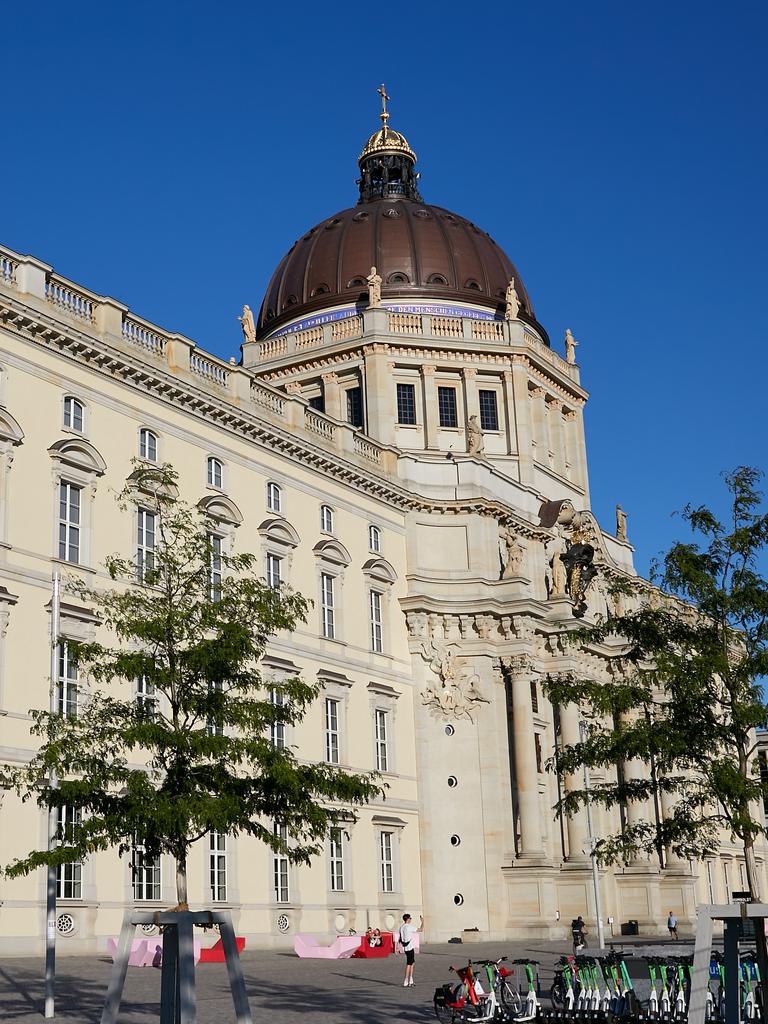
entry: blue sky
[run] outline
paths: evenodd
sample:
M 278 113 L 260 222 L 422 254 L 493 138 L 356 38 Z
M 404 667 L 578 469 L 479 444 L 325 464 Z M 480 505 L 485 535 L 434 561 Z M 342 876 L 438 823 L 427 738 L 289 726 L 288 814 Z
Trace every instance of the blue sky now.
M 361 5 L 206 3 L 56 4 L 45 0 L 4 12 L 1 243 L 52 263 L 62 275 L 126 302 L 135 311 L 225 357 L 237 353 L 241 331 L 235 318 L 245 301 L 257 310 L 272 269 L 305 229 L 355 201 L 356 155 L 378 119 L 377 85 L 384 80 L 391 97 L 392 126 L 404 132 L 418 154 L 425 200 L 457 210 L 490 232 L 515 262 L 555 346 L 570 326 L 578 340 L 583 383 L 591 394 L 587 422 L 593 509 L 610 530 L 617 500 L 626 508 L 639 570 L 683 531 L 669 514 L 689 501 L 722 507 L 721 470 L 743 463 L 767 468 L 765 414 L 767 161 L 765 54 L 768 50 L 768 6 L 764 3 L 528 3 Z

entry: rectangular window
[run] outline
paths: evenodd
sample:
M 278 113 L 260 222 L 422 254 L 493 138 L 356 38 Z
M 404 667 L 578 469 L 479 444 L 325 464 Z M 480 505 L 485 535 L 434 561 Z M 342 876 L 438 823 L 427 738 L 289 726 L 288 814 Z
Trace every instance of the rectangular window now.
M 325 412 L 325 407 L 324 396 L 322 394 L 310 397 L 308 401 L 310 408 L 320 412 Z
M 393 833 L 384 831 L 380 833 L 380 845 L 381 891 L 387 893 L 394 892 L 393 838 Z
M 133 896 L 135 901 L 159 901 L 161 897 L 161 869 L 159 856 L 153 857 L 148 856 L 142 845 L 134 845 L 132 855 L 132 870 Z
M 227 851 L 226 846 L 227 838 L 225 834 L 212 831 L 209 835 L 209 863 L 211 899 L 215 902 L 222 902 L 227 900 Z
M 458 426 L 456 395 L 456 389 L 452 387 L 438 387 L 438 400 L 439 422 L 441 427 L 453 428 Z
M 362 390 L 359 386 L 346 390 L 347 416 L 347 421 L 352 425 L 359 428 L 363 428 Z
M 289 860 L 286 854 L 275 852 L 273 856 L 273 878 L 275 901 L 279 903 L 289 903 Z M 274 823 L 274 833 L 287 845 L 287 826 Z
M 57 878 L 57 898 L 77 900 L 82 899 L 82 864 L 79 860 L 58 866 L 56 870 Z M 58 809 L 57 845 L 66 845 L 73 841 L 74 830 L 81 822 L 81 810 L 65 806 Z
M 539 733 L 534 733 L 535 756 L 537 773 L 543 774 L 543 764 L 542 753 L 541 738 Z
M 337 827 L 330 830 L 329 845 L 330 877 L 330 887 L 332 891 L 344 891 L 345 886 L 344 857 L 342 830 Z
M 136 684 L 136 690 L 135 701 L 138 712 L 145 718 L 153 718 L 157 714 L 158 700 L 154 684 L 148 680 L 146 676 L 137 677 Z
M 212 713 L 207 717 L 206 728 L 209 735 L 223 736 L 224 732 L 224 725 L 216 714 Z M 222 693 L 223 687 L 221 680 L 209 682 L 208 691 L 210 695 Z
M 272 745 L 277 748 L 284 749 L 286 746 L 286 730 L 285 723 L 280 721 L 271 722 L 270 729 L 270 737 Z M 273 688 L 270 691 L 270 701 L 273 706 L 277 708 L 282 707 L 285 702 L 284 694 L 280 691 Z
M 155 514 L 143 509 L 138 509 L 137 517 L 137 577 L 140 583 L 146 579 L 147 574 L 153 570 L 155 565 L 155 536 L 156 518 Z
M 369 594 L 370 630 L 370 638 L 372 651 L 380 653 L 383 649 L 382 628 L 382 596 L 380 592 L 372 590 Z
M 321 576 L 321 617 L 322 635 L 327 638 L 331 639 L 335 638 L 335 613 L 334 590 L 334 576 L 324 573 Z
M 336 764 L 340 763 L 339 701 L 331 698 L 326 698 L 325 703 L 325 760 L 329 763 Z
M 531 707 L 533 713 L 538 713 L 539 709 L 537 680 L 531 678 L 530 683 Z
M 282 559 L 279 556 L 269 553 L 266 558 L 266 577 L 268 585 L 274 589 L 278 589 L 281 583 L 281 563 Z
M 82 488 L 67 482 L 61 481 L 59 487 L 59 548 L 58 557 L 62 560 L 78 565 L 80 561 L 81 529 L 81 508 Z
M 222 596 L 223 563 L 222 560 L 222 537 L 216 534 L 210 533 L 208 539 L 210 546 L 210 601 L 215 602 L 220 601 Z
M 78 704 L 78 671 L 75 659 L 70 651 L 68 643 L 64 642 L 59 644 L 57 702 L 58 713 L 72 717 L 77 716 Z
M 731 902 L 731 887 L 729 865 L 728 861 L 723 861 L 723 873 L 725 893 L 725 902 Z
M 388 725 L 388 712 L 382 709 L 375 709 L 375 735 L 376 757 L 376 767 L 377 771 L 385 772 L 389 770 Z
M 408 425 L 415 425 L 417 421 L 416 416 L 415 385 L 411 384 L 403 384 L 397 383 L 397 413 L 398 423 Z
M 479 390 L 479 402 L 481 430 L 498 431 L 499 427 L 499 423 L 497 401 L 497 393 L 492 390 Z
M 220 601 L 222 596 L 223 562 L 222 558 L 223 544 L 223 537 L 209 532 L 208 537 L 210 548 L 210 588 L 209 595 L 212 602 Z

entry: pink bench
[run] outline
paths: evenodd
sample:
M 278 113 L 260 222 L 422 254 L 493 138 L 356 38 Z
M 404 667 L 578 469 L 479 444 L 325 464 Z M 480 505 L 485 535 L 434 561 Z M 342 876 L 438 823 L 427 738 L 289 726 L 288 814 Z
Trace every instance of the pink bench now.
M 132 941 L 131 953 L 129 959 L 129 966 L 144 967 L 160 967 L 162 963 L 162 953 L 163 937 L 159 935 L 144 939 L 136 939 Z M 118 940 L 110 937 L 107 941 L 107 949 L 114 962 L 117 954 Z M 194 941 L 193 946 L 195 963 L 200 962 L 201 950 L 201 943 Z
M 330 946 L 320 946 L 315 937 L 305 933 L 299 933 L 294 938 L 294 951 L 300 958 L 320 958 L 333 959 L 350 958 L 356 950 L 360 947 L 361 937 L 356 935 L 350 936 L 338 936 Z

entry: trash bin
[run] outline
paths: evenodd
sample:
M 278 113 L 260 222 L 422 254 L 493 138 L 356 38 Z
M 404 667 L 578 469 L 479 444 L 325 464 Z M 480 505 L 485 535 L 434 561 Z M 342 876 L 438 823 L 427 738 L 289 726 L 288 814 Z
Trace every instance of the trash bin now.
M 630 920 L 621 924 L 621 936 L 635 936 L 639 935 L 639 926 L 637 920 Z

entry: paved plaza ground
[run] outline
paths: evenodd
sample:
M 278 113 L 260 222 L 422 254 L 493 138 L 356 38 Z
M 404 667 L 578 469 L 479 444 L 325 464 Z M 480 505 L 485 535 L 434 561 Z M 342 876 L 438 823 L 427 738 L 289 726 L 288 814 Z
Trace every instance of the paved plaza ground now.
M 408 990 L 402 987 L 404 957 L 396 956 L 381 960 L 299 960 L 292 951 L 246 950 L 242 959 L 254 1024 L 294 1024 L 298 1021 L 322 1024 L 412 1024 L 434 1020 L 432 1001 L 435 987 L 451 979 L 450 964 L 506 954 L 512 958 L 528 955 L 541 961 L 541 990 L 549 992 L 556 958 L 570 950 L 568 943 L 531 940 L 527 943 L 426 944 L 416 962 L 416 985 Z M 57 965 L 57 1020 L 67 1024 L 93 1024 L 99 1020 L 111 964 L 109 957 L 59 957 Z M 4 1024 L 35 1024 L 42 1020 L 43 958 L 21 958 L 0 960 L 0 1021 Z M 120 1021 L 126 1024 L 150 1024 L 158 1019 L 160 971 L 152 968 L 130 968 Z M 224 1024 L 234 1018 L 224 964 L 205 964 L 198 967 L 198 1024 Z M 639 956 L 658 953 L 672 954 L 693 952 L 690 940 L 677 943 L 626 945 Z M 641 960 L 633 974 L 639 975 L 644 966 Z

